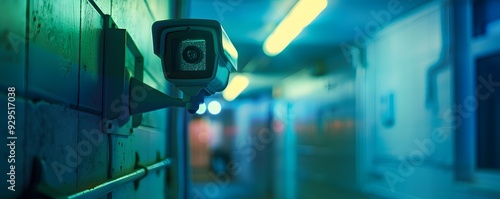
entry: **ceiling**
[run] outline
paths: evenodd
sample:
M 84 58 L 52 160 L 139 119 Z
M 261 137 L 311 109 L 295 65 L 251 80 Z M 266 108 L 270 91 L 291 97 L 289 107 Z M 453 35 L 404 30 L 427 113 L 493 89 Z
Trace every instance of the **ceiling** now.
M 395 5 L 396 8 L 401 9 L 400 13 L 392 13 L 391 22 L 429 0 L 330 0 L 327 8 L 280 54 L 272 58 L 267 57 L 262 50 L 262 45 L 267 37 L 295 4 L 298 0 L 191 0 L 189 4 L 189 18 L 214 19 L 220 21 L 239 53 L 239 71 L 248 73 L 252 73 L 253 78 L 259 79 L 251 82 L 250 89 L 258 87 L 268 87 L 319 59 L 341 53 L 339 45 L 343 42 L 352 42 L 357 34 L 355 30 L 357 28 L 364 30 L 367 25 L 373 21 L 377 22 L 377 18 L 372 13 L 387 11 Z M 252 84 L 257 81 L 261 84 Z

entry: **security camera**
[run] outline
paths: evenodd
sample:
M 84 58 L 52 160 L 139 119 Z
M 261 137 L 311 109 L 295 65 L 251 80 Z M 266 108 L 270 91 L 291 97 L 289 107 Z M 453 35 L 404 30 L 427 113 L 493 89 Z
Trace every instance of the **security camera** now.
M 142 118 L 140 114 L 165 108 L 174 107 L 185 107 L 187 111 L 193 114 L 198 110 L 199 106 L 203 102 L 205 97 L 224 90 L 227 86 L 230 73 L 237 71 L 237 63 L 238 53 L 219 22 L 213 20 L 185 19 L 158 21 L 153 24 L 152 28 L 154 52 L 161 60 L 165 78 L 179 88 L 183 93 L 183 97 L 171 96 L 143 82 L 143 56 L 126 30 L 117 28 L 110 15 L 104 15 L 104 21 L 103 32 L 106 43 L 103 53 L 104 60 L 103 67 L 103 108 L 102 115 L 104 119 L 103 132 L 109 133 L 126 134 L 131 131 L 118 130 L 122 128 L 111 128 L 116 126 L 121 127 L 127 125 L 132 117 L 132 127 L 140 126 Z M 126 66 L 126 52 L 131 52 L 136 61 L 132 72 Z
M 153 24 L 152 29 L 154 48 L 154 53 L 161 58 L 165 79 L 172 83 L 183 92 L 184 96 L 193 98 L 194 103 L 192 109 L 198 109 L 198 105 L 203 102 L 204 97 L 224 90 L 228 83 L 230 73 L 237 70 L 237 63 L 238 53 L 219 22 L 214 20 L 196 19 L 174 19 L 172 20 L 157 21 Z

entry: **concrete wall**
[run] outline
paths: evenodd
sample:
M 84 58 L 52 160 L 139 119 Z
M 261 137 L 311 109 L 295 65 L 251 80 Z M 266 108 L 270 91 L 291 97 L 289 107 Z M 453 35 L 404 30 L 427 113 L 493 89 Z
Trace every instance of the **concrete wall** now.
M 498 187 L 490 179 L 498 180 L 499 174 L 482 176 L 482 171 L 474 171 L 474 181 L 457 181 L 455 168 L 460 167 L 455 160 L 458 154 L 455 138 L 455 128 L 458 124 L 452 114 L 460 107 L 466 111 L 455 117 L 471 117 L 471 106 L 463 102 L 454 102 L 454 91 L 461 88 L 455 88 L 454 75 L 454 63 L 450 61 L 449 51 L 455 46 L 454 42 L 449 49 L 443 41 L 451 38 L 453 29 L 450 25 L 450 9 L 454 1 L 435 1 L 418 9 L 380 31 L 366 48 L 367 60 L 364 96 L 365 115 L 357 119 L 364 122 L 359 149 L 362 155 L 360 175 L 360 184 L 363 191 L 389 198 L 497 198 L 499 193 Z M 428 81 L 429 69 L 440 61 L 448 58 L 434 74 L 432 81 Z M 392 112 L 390 108 L 390 96 L 392 96 Z M 466 153 L 476 153 L 473 149 Z M 429 95 L 433 96 L 430 102 Z
M 91 187 L 103 182 L 109 178 L 124 175 L 134 170 L 136 152 L 140 158 L 139 164 L 148 165 L 156 162 L 158 158 L 166 158 L 167 128 L 167 110 L 162 110 L 145 114 L 142 125 L 134 130 L 130 136 L 118 136 L 101 134 L 101 128 L 103 68 L 102 64 L 103 34 L 103 19 L 99 12 L 111 15 L 119 28 L 127 29 L 144 58 L 144 81 L 156 88 L 168 93 L 168 86 L 162 76 L 160 59 L 152 53 L 151 25 L 154 21 L 170 18 L 169 7 L 171 1 L 147 0 L 112 1 L 106 0 L 22 1 L 6 0 L 1 3 L 2 17 L 0 21 L 0 103 L 7 105 L 7 87 L 15 87 L 16 101 L 16 181 L 15 192 L 8 190 L 6 181 L 2 180 L 1 196 L 8 198 L 15 198 L 25 191 L 32 180 L 30 175 L 34 158 L 39 156 L 45 164 L 43 175 L 48 186 L 63 194 L 68 194 Z M 150 175 L 141 181 L 136 188 L 132 182 L 111 193 L 112 198 L 140 198 L 146 194 L 152 194 L 159 197 L 166 196 L 165 170 L 156 175 Z M 10 149 L 2 147 L 0 151 L 6 162 Z M 9 169 L 7 164 L 2 163 L 1 173 L 8 173 Z M 4 147 L 8 143 L 6 134 L 0 141 Z M 7 129 L 7 123 L 1 123 L 1 129 Z M 2 106 L 2 112 L 7 112 L 6 106 Z
M 441 12 L 447 8 L 440 5 L 434 5 L 420 10 L 381 31 L 367 49 L 367 96 L 372 100 L 367 100 L 366 131 L 368 138 L 366 151 L 368 168 L 366 172 L 368 185 L 365 187 L 378 186 L 375 190 L 384 190 L 409 196 L 428 198 L 433 197 L 439 198 L 448 197 L 450 186 L 453 179 L 453 129 L 442 116 L 446 111 L 451 109 L 452 88 L 450 66 L 445 66 L 436 77 L 436 84 L 432 85 L 436 90 L 436 101 L 432 104 L 427 104 L 427 76 L 429 68 L 439 61 L 440 53 L 443 48 L 442 41 L 451 35 L 441 35 L 441 26 L 449 27 L 441 19 Z M 388 109 L 390 95 L 393 96 L 393 112 Z M 393 120 L 393 124 L 387 124 L 385 120 Z

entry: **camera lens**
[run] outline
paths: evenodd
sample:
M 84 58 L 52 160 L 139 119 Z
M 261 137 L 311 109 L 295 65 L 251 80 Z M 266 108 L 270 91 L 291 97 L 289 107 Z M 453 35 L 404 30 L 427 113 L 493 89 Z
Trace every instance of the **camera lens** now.
M 185 48 L 182 54 L 183 56 L 184 61 L 188 62 L 186 63 L 194 64 L 200 62 L 202 59 L 202 54 L 201 50 L 197 47 L 193 46 L 189 46 Z

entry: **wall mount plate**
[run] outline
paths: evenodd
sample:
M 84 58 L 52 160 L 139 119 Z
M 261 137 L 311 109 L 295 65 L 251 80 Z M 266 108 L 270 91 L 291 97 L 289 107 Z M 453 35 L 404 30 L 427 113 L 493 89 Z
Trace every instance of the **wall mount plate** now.
M 112 134 L 127 135 L 131 133 L 133 128 L 139 126 L 142 120 L 142 114 L 136 114 L 132 116 L 129 112 L 129 86 L 130 78 L 132 77 L 142 82 L 143 78 L 144 62 L 144 58 L 131 37 L 125 29 L 119 29 L 109 15 L 104 15 L 104 37 L 103 90 L 103 132 Z M 120 129 L 124 126 L 128 128 L 124 130 Z M 129 123 L 130 118 L 132 118 L 132 124 Z

